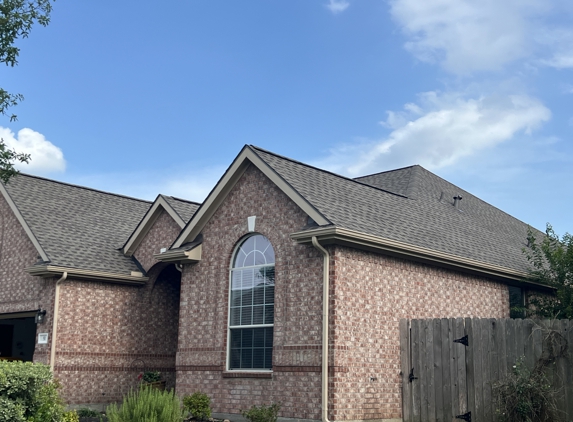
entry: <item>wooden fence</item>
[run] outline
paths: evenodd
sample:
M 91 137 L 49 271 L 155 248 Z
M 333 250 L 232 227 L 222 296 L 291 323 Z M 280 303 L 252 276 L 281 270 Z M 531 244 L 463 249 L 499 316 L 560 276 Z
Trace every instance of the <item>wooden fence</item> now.
M 431 422 L 435 421 L 456 422 L 463 420 L 475 422 L 494 422 L 500 420 L 496 410 L 493 385 L 510 374 L 518 359 L 522 359 L 527 368 L 532 369 L 541 357 L 546 358 L 557 338 L 563 355 L 547 366 L 545 374 L 557 389 L 557 403 L 562 421 L 573 421 L 573 320 L 539 321 L 511 319 L 457 319 L 400 320 L 401 367 L 403 382 L 403 422 Z M 549 343 L 548 334 L 552 330 L 553 343 Z

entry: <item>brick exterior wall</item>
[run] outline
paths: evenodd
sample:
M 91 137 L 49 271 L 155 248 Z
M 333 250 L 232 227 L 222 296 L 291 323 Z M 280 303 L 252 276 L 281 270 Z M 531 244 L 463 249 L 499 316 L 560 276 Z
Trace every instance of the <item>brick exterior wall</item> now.
M 159 264 L 149 270 L 150 280 L 146 286 L 139 287 L 92 281 L 83 281 L 70 278 L 61 284 L 56 355 L 55 376 L 61 380 L 64 399 L 70 404 L 79 403 L 107 403 L 120 400 L 131 387 L 137 385 L 137 375 L 145 369 L 160 370 L 169 387 L 175 387 L 175 355 L 177 347 L 177 340 L 180 281 L 180 273 L 172 269 L 169 277 L 158 277 L 167 265 Z M 40 278 L 29 275 L 25 270 L 36 262 L 38 253 L 5 200 L 0 195 L 0 313 L 29 311 L 41 308 L 47 310 L 45 323 L 37 326 L 36 332 L 49 333 L 48 345 L 35 345 L 34 362 L 49 363 L 52 329 L 56 278 Z M 162 224 L 160 230 L 151 229 L 141 245 L 152 251 L 154 241 L 158 246 L 164 239 L 165 219 L 160 217 L 156 223 Z M 168 268 L 163 275 L 170 273 Z
M 175 354 L 177 346 L 177 329 L 180 285 L 178 271 L 174 278 L 159 278 L 156 283 L 157 272 L 145 287 L 137 287 L 92 281 L 69 280 L 61 284 L 55 374 L 62 382 L 64 397 L 68 403 L 107 403 L 121 400 L 123 395 L 138 384 L 138 375 L 145 370 L 160 370 L 168 388 L 175 386 Z
M 169 248 L 179 234 L 181 230 L 179 226 L 163 208 L 153 225 L 138 246 L 134 254 L 134 256 L 145 271 L 149 271 L 158 261 L 153 256 L 159 253 L 161 248 Z
M 52 314 L 54 291 L 52 280 L 43 280 L 30 275 L 24 270 L 38 261 L 38 252 L 2 195 L 0 195 L 0 313 L 8 313 L 30 311 L 41 308 L 47 310 L 45 323 L 37 327 L 37 332 L 48 332 L 51 339 Z M 34 357 L 34 361 L 46 362 L 48 347 L 44 345 L 36 345 Z
M 281 416 L 314 419 L 320 419 L 321 371 L 320 367 L 322 271 L 322 256 L 312 247 L 297 244 L 288 237 L 290 233 L 301 230 L 307 222 L 307 216 L 281 191 L 252 165 L 246 171 L 203 230 L 203 246 L 202 261 L 192 266 L 185 266 L 182 277 L 179 340 L 177 356 L 177 391 L 180 395 L 203 391 L 212 397 L 214 412 L 237 413 L 254 405 L 282 402 Z M 247 217 L 256 215 L 256 231 L 269 239 L 275 251 L 275 307 L 273 373 L 258 374 L 259 378 L 248 377 L 249 373 L 235 371 L 226 373 L 229 273 L 232 254 L 237 244 L 247 233 Z
M 401 387 L 400 366 L 399 320 L 406 318 L 480 317 L 503 318 L 509 316 L 509 297 L 506 285 L 486 279 L 405 260 L 343 247 L 333 247 L 331 251 L 331 318 L 332 358 L 331 363 L 334 367 L 331 371 L 331 420 L 359 420 L 401 418 Z

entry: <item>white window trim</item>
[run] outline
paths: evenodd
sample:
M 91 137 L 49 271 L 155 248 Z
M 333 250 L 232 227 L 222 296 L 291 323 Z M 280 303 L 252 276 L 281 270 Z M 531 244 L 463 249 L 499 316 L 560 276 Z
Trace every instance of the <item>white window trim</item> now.
M 250 373 L 272 373 L 273 369 L 250 369 L 246 368 L 234 369 L 230 369 L 231 337 L 231 330 L 238 328 L 265 328 L 274 327 L 274 324 L 265 324 L 244 326 L 230 325 L 231 317 L 231 301 L 232 281 L 233 263 L 236 257 L 238 251 L 241 246 L 247 239 L 258 235 L 267 237 L 257 232 L 255 232 L 241 238 L 236 245 L 231 256 L 228 274 L 228 301 L 227 308 L 228 312 L 227 319 L 227 339 L 226 358 L 225 371 L 235 373 L 247 372 Z M 273 330 L 273 357 L 274 355 L 274 328 Z M 246 269 L 260 266 L 249 266 L 247 267 L 240 267 Z M 276 254 L 275 257 L 275 263 L 272 265 L 276 265 Z M 271 247 L 274 249 L 271 242 Z

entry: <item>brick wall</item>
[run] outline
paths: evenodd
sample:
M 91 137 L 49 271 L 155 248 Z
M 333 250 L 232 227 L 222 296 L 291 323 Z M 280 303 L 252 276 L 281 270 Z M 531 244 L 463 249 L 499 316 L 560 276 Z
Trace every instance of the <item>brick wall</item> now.
M 257 169 L 251 165 L 203 230 L 203 257 L 201 262 L 193 266 L 185 266 L 182 279 L 179 339 L 177 358 L 177 394 L 190 394 L 199 390 L 211 395 L 214 412 L 238 413 L 254 404 L 282 402 L 281 416 L 315 419 L 320 419 L 321 371 L 320 367 L 322 270 L 322 257 L 312 246 L 297 245 L 288 235 L 303 228 L 307 222 L 307 216 L 281 191 Z M 237 244 L 247 233 L 247 217 L 256 215 L 256 231 L 269 239 L 275 251 L 276 262 L 273 372 L 258 378 L 249 378 L 247 373 L 225 372 L 229 290 L 229 269 L 233 251 Z
M 0 313 L 10 313 L 36 310 L 40 308 L 47 310 L 46 321 L 37 327 L 37 332 L 48 332 L 51 339 L 52 314 L 54 291 L 52 280 L 39 279 L 28 274 L 25 270 L 38 260 L 38 252 L 2 195 L 0 195 Z M 34 361 L 47 362 L 47 354 L 48 347 L 44 345 L 36 345 Z
M 55 374 L 62 381 L 64 397 L 70 403 L 107 403 L 120 400 L 125 393 L 138 384 L 138 374 L 146 370 L 160 370 L 168 388 L 175 387 L 175 354 L 177 346 L 177 329 L 179 304 L 180 274 L 170 266 L 161 274 L 162 265 L 150 271 L 150 281 L 146 286 L 140 287 L 98 282 L 71 280 L 61 283 L 59 315 Z
M 166 211 L 162 210 L 151 228 L 139 245 L 134 254 L 135 257 L 145 271 L 149 271 L 149 269 L 158 262 L 153 256 L 159 253 L 161 248 L 169 248 L 179 234 L 181 230 L 179 226 Z
M 177 345 L 177 329 L 179 304 L 180 274 L 174 269 L 166 279 L 158 276 L 166 266 L 160 263 L 149 271 L 150 283 L 142 287 L 69 279 L 61 284 L 55 376 L 61 380 L 64 398 L 69 403 L 105 403 L 118 400 L 133 386 L 137 385 L 137 376 L 144 369 L 154 369 L 162 371 L 169 387 L 175 386 L 175 356 Z M 0 313 L 28 311 L 40 308 L 47 310 L 46 321 L 37 327 L 36 332 L 49 333 L 49 343 L 45 345 L 35 345 L 34 362 L 48 363 L 52 336 L 53 313 L 56 278 L 42 278 L 30 276 L 25 270 L 36 262 L 38 253 L 2 196 L 0 196 Z M 152 229 L 142 244 L 146 246 L 163 241 L 162 231 Z M 161 216 L 158 223 L 165 225 Z
M 336 323 L 331 329 L 333 355 L 332 364 L 331 392 L 332 420 L 355 420 L 401 418 L 401 380 L 400 375 L 399 322 L 401 318 L 480 317 L 500 318 L 509 316 L 509 299 L 507 286 L 484 278 L 468 275 L 423 264 L 343 247 L 332 247 L 331 289 L 330 294 L 332 307 L 331 321 Z

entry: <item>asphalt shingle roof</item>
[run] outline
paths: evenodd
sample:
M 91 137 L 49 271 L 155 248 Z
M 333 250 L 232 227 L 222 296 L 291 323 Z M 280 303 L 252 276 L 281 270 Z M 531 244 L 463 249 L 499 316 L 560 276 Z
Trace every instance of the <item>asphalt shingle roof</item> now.
M 525 271 L 530 267 L 522 251 L 526 244 L 528 225 L 520 221 L 421 167 L 416 166 L 359 178 L 355 180 L 343 177 L 275 154 L 252 146 L 253 151 L 335 226 L 400 242 L 519 271 Z M 456 194 L 463 197 L 458 210 L 453 205 L 453 198 Z
M 128 274 L 132 271 L 140 271 L 131 258 L 125 256 L 119 249 L 133 231 L 150 206 L 150 202 L 50 180 L 38 177 L 19 174 L 5 186 L 7 191 L 49 258 L 51 265 Z
M 161 195 L 182 219 L 187 224 L 195 212 L 196 212 L 200 205 L 199 203 L 194 202 L 170 196 L 165 195 Z

